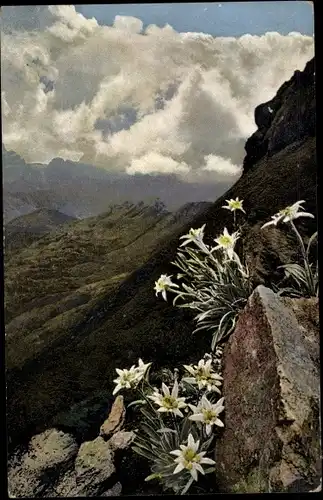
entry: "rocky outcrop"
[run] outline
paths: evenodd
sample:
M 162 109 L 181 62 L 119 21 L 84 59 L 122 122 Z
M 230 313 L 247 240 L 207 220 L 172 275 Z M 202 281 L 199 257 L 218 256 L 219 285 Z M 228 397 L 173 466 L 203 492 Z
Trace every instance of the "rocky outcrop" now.
M 314 299 L 294 301 L 294 307 L 287 307 L 283 300 L 266 287 L 259 286 L 250 297 L 246 307 L 239 317 L 235 331 L 224 349 L 223 360 L 223 393 L 226 402 L 225 427 L 216 445 L 217 482 L 221 492 L 257 493 L 262 492 L 305 492 L 317 487 L 321 474 L 320 420 L 319 416 L 320 400 L 320 375 L 316 360 L 319 355 L 318 331 L 303 330 L 305 324 L 318 322 L 318 309 Z M 296 308 L 303 321 L 298 320 L 292 309 Z
M 10 496 L 17 497 L 63 497 L 120 496 L 123 487 L 118 479 L 118 464 L 134 438 L 134 432 L 121 430 L 124 423 L 124 414 L 123 397 L 118 397 L 107 421 L 112 422 L 117 425 L 111 426 L 108 434 L 110 438 L 99 436 L 91 441 L 85 441 L 80 446 L 74 436 L 70 434 L 57 429 L 49 429 L 44 432 L 33 437 L 29 443 L 27 451 L 12 458 L 9 463 L 8 474 L 8 484 Z
M 244 160 L 244 171 L 246 171 L 262 158 L 266 156 L 270 157 L 294 142 L 315 136 L 315 113 L 316 107 L 314 82 L 315 80 L 315 62 L 313 58 L 307 64 L 303 72 L 297 70 L 289 81 L 283 84 L 273 99 L 263 104 L 260 104 L 255 110 L 255 122 L 258 129 L 246 142 L 245 149 L 247 154 Z

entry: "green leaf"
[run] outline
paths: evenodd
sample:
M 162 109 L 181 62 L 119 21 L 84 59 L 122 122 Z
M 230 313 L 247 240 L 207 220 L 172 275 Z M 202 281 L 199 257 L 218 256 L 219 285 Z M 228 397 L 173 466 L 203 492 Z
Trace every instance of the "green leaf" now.
M 309 255 L 310 248 L 313 242 L 317 237 L 318 235 L 317 230 L 311 237 L 308 243 L 307 249 L 306 254 L 307 252 L 307 258 Z
M 150 480 L 159 479 L 159 481 L 162 477 L 162 475 L 158 473 L 155 473 L 150 475 L 145 478 L 145 482 L 152 481 Z
M 194 480 L 195 479 L 191 478 L 189 480 L 182 491 L 181 490 L 181 495 L 185 495 L 191 486 Z
M 149 460 L 154 460 L 155 458 L 155 457 L 150 451 L 137 446 L 132 446 L 132 450 L 136 453 L 140 455 Z
M 167 433 L 173 433 L 177 434 L 177 431 L 173 429 L 164 427 L 160 429 L 156 432 L 161 433 L 169 432 Z
M 144 404 L 146 404 L 146 401 L 144 400 L 138 400 L 134 401 L 128 404 L 127 408 L 129 408 L 135 405 Z

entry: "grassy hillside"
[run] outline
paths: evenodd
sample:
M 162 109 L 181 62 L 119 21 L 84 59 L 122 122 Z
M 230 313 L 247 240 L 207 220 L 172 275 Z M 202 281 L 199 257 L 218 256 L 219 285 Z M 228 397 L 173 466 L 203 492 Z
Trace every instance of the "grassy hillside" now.
M 111 207 L 110 211 L 99 216 L 69 223 L 47 234 L 20 251 L 13 252 L 7 247 L 5 255 L 5 309 L 7 348 L 7 368 L 19 366 L 39 353 L 62 336 L 68 335 L 71 329 L 84 320 L 85 315 L 92 310 L 97 302 L 146 261 L 162 240 L 168 237 L 194 215 L 210 205 L 201 203 L 191 205 L 176 214 L 160 211 L 150 206 L 125 204 L 121 206 Z M 9 227 L 18 231 L 24 221 L 23 236 L 28 229 L 33 231 L 36 221 L 42 222 L 42 228 L 53 226 L 64 218 L 57 214 L 43 212 L 41 218 L 39 213 L 29 215 L 12 222 Z M 16 239 L 22 233 L 16 232 Z
M 4 230 L 5 238 L 5 249 L 7 253 L 17 251 L 31 244 L 35 241 L 43 237 L 47 233 L 51 232 L 57 228 L 63 225 L 76 220 L 76 218 L 67 215 L 55 210 L 42 208 L 33 212 L 16 218 L 12 220 L 6 225 Z

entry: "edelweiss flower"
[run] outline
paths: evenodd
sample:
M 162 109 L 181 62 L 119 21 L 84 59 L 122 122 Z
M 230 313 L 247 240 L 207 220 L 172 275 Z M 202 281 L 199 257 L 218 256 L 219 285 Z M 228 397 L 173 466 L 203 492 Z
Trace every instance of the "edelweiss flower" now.
M 285 223 L 291 221 L 300 217 L 306 217 L 315 218 L 311 213 L 303 212 L 299 212 L 299 210 L 306 210 L 300 205 L 306 202 L 302 200 L 298 201 L 292 205 L 287 207 L 271 217 L 273 220 L 266 223 L 262 226 L 262 228 L 266 227 L 270 225 L 276 225 L 281 221 Z
M 143 378 L 148 368 L 152 363 L 151 362 L 146 364 L 145 365 L 141 358 L 138 361 L 138 365 L 135 369 L 138 375 L 140 381 Z
M 211 366 L 212 360 L 210 359 L 206 361 L 202 359 L 197 363 L 199 364 L 194 366 L 188 365 L 183 365 L 186 370 L 193 376 L 191 377 L 185 377 L 182 379 L 183 381 L 194 385 L 198 385 L 199 390 L 206 388 L 210 392 L 215 391 L 221 394 L 221 392 L 218 388 L 219 385 L 221 387 L 223 378 L 219 375 L 215 373 Z
M 199 248 L 208 253 L 208 249 L 204 243 L 203 241 L 204 235 L 204 231 L 206 224 L 203 225 L 203 226 L 197 229 L 193 229 L 191 228 L 188 234 L 182 236 L 178 239 L 185 239 L 185 240 L 180 246 L 180 247 L 185 246 L 191 242 L 194 242 Z
M 208 436 L 212 430 L 212 425 L 217 425 L 223 427 L 224 425 L 218 417 L 219 413 L 224 410 L 223 402 L 224 398 L 219 399 L 216 404 L 212 404 L 204 395 L 200 402 L 197 406 L 189 405 L 193 412 L 193 415 L 189 416 L 189 420 L 195 421 L 199 421 L 206 425 L 206 432 Z
M 140 380 L 142 378 L 141 373 L 139 373 L 135 367 L 135 365 L 134 365 L 129 369 L 127 369 L 121 370 L 117 368 L 116 371 L 119 376 L 117 379 L 113 380 L 114 383 L 117 384 L 113 392 L 113 395 L 117 393 L 120 389 L 126 388 L 129 389 L 135 387 Z
M 155 286 L 154 288 L 156 292 L 156 296 L 161 292 L 163 297 L 165 301 L 167 300 L 166 293 L 167 290 L 171 289 L 171 287 L 179 288 L 178 285 L 174 284 L 171 280 L 171 276 L 165 275 L 161 275 L 159 279 L 155 282 Z
M 188 470 L 195 481 L 199 480 L 198 479 L 198 471 L 203 474 L 206 472 L 203 469 L 202 464 L 208 464 L 212 465 L 216 462 L 213 460 L 208 458 L 204 458 L 205 452 L 198 452 L 200 442 L 199 440 L 195 442 L 192 434 L 189 434 L 188 439 L 187 445 L 180 445 L 180 449 L 172 451 L 169 453 L 178 457 L 173 461 L 178 464 L 174 470 L 173 474 L 176 474 L 180 472 L 184 469 Z
M 215 239 L 215 242 L 219 244 L 212 250 L 215 250 L 221 248 L 226 251 L 230 260 L 233 258 L 234 252 L 234 247 L 236 242 L 239 238 L 239 232 L 234 232 L 231 236 L 228 232 L 226 228 L 224 228 L 224 232 L 219 237 Z
M 222 206 L 222 208 L 224 208 L 234 212 L 234 211 L 239 210 L 244 211 L 242 212 L 246 213 L 242 206 L 243 200 L 239 200 L 238 196 L 236 199 L 237 200 L 230 199 L 232 200 L 226 200 L 228 206 Z
M 162 382 L 162 395 L 156 388 L 152 396 L 147 396 L 156 404 L 161 407 L 156 411 L 161 412 L 171 413 L 173 414 L 182 417 L 184 416 L 180 409 L 186 407 L 185 398 L 183 397 L 178 397 L 178 389 L 179 389 L 177 381 L 175 381 L 171 395 L 168 387 Z

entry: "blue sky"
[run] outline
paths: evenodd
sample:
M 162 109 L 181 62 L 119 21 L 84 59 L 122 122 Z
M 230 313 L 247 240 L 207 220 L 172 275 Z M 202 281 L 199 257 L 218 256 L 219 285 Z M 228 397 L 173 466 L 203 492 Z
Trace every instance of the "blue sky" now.
M 95 17 L 100 24 L 112 24 L 116 15 L 134 16 L 140 18 L 146 26 L 153 23 L 163 27 L 167 22 L 177 31 L 189 31 L 209 33 L 216 36 L 237 36 L 247 33 L 258 35 L 271 31 L 276 31 L 283 34 L 295 31 L 308 35 L 313 35 L 313 11 L 311 3 L 306 1 L 258 1 L 260 2 L 186 3 L 132 4 L 108 4 L 76 5 L 76 10 L 88 18 Z

